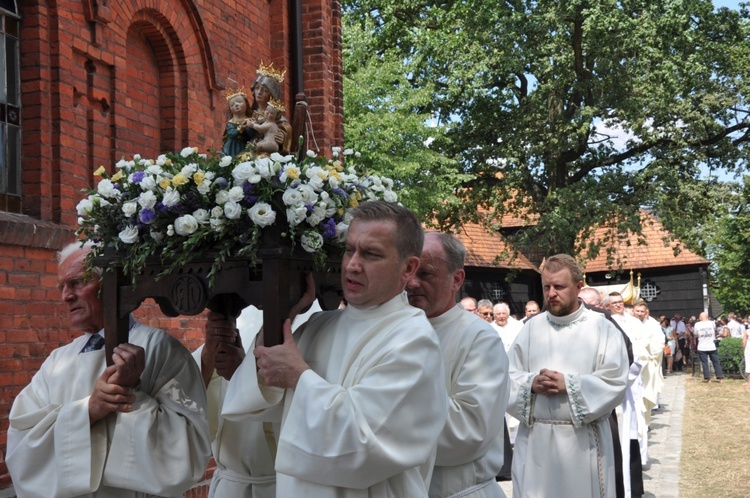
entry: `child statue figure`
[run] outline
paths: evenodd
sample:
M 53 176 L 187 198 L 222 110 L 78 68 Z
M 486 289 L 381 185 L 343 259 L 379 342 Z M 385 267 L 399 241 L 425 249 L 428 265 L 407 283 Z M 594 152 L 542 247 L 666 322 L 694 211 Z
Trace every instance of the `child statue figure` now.
M 255 145 L 255 150 L 259 152 L 265 152 L 267 153 L 279 151 L 280 146 L 276 139 L 276 135 L 280 129 L 277 123 L 278 119 L 283 116 L 284 110 L 284 106 L 283 102 L 277 101 L 272 97 L 267 104 L 263 116 L 265 120 L 261 123 L 255 123 L 251 126 L 263 137 Z

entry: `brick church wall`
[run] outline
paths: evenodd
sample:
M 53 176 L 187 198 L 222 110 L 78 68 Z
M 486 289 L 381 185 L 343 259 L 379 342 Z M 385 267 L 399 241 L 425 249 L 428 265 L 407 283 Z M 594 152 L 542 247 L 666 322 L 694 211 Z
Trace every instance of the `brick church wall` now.
M 77 220 L 75 206 L 94 182 L 93 171 L 101 164 L 110 169 L 123 156 L 130 159 L 135 152 L 149 158 L 190 145 L 205 151 L 220 148 L 227 111 L 223 90 L 240 84 L 249 89 L 261 61 L 289 70 L 283 86 L 287 109 L 293 109 L 291 25 L 289 3 L 285 0 L 251 0 L 245 3 L 223 0 L 192 0 L 50 1 L 32 0 L 18 3 L 21 17 L 22 186 L 21 213 L 0 212 L 0 496 L 12 496 L 12 485 L 5 461 L 8 415 L 12 402 L 50 352 L 80 333 L 70 329 L 56 286 L 55 252 L 74 239 Z M 305 0 L 302 11 L 303 79 L 315 140 L 324 153 L 343 142 L 343 123 L 341 71 L 341 6 L 336 0 Z M 202 316 L 166 318 L 153 303 L 147 302 L 134 314 L 141 320 L 174 334 L 192 351 L 202 342 Z M 206 481 L 187 495 L 194 498 L 208 495 Z

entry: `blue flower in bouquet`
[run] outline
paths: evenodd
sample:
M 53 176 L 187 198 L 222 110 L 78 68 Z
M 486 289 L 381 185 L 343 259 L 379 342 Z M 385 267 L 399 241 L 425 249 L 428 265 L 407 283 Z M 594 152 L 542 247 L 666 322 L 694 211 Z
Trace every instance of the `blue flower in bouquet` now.
M 329 159 L 309 151 L 303 160 L 275 153 L 268 157 L 248 159 L 212 154 L 200 154 L 197 148 L 187 147 L 176 154 L 168 153 L 151 160 L 135 154 L 131 160 L 122 159 L 115 164 L 112 173 L 101 167 L 94 174 L 102 179 L 77 205 L 80 226 L 79 233 L 98 244 L 99 250 L 112 249 L 126 274 L 134 276 L 142 271 L 147 258 L 157 258 L 171 271 L 200 256 L 210 254 L 215 256 L 215 270 L 230 256 L 245 256 L 253 261 L 262 241 L 265 228 L 281 224 L 283 234 L 292 244 L 313 255 L 321 265 L 329 255 L 340 253 L 349 221 L 346 211 L 362 202 L 372 199 L 397 200 L 391 179 L 365 173 L 356 163 L 357 154 L 346 149 L 341 160 L 341 148 L 333 148 L 334 157 Z

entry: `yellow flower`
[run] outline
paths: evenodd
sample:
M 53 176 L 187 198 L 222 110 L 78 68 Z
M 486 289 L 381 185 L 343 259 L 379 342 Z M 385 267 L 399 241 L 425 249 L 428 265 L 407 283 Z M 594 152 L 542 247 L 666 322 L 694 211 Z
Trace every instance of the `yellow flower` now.
M 189 181 L 187 177 L 181 173 L 177 173 L 172 179 L 172 185 L 176 187 L 177 187 L 181 186 L 185 184 Z
M 355 193 L 354 193 L 357 200 L 360 200 L 362 197 L 361 193 L 359 191 L 355 191 Z
M 358 206 L 358 202 L 356 199 L 352 198 L 350 198 L 349 202 L 349 206 L 350 208 L 354 208 Z
M 340 209 L 337 210 L 337 214 L 340 216 L 342 216 L 344 214 L 344 210 L 340 208 Z
M 196 185 L 201 185 L 203 182 L 205 178 L 205 174 L 201 171 L 197 171 L 193 176 L 193 181 L 194 181 Z
M 341 172 L 342 170 L 343 172 L 343 167 L 340 161 L 336 160 L 334 162 L 333 160 L 333 165 L 336 170 Z
M 112 182 L 116 182 L 123 178 L 124 176 L 124 175 L 120 169 L 116 174 L 111 177 L 110 179 Z
M 286 167 L 285 171 L 287 178 L 293 179 L 294 180 L 299 179 L 299 176 L 300 172 L 298 168 L 294 167 Z
M 163 177 L 159 182 L 159 186 L 160 188 L 165 189 L 171 185 L 171 179 L 167 177 Z
M 104 174 L 105 170 L 104 166 L 102 165 L 93 173 L 95 177 L 96 176 L 101 176 Z

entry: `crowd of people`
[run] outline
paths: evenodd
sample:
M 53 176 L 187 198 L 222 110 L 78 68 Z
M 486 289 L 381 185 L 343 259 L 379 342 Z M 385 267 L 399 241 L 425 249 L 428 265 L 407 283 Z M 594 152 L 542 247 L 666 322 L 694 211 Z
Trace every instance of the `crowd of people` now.
M 648 463 L 648 426 L 663 381 L 661 365 L 666 343 L 684 356 L 668 364 L 681 369 L 695 336 L 698 353 L 713 357 L 702 341 L 706 320 L 660 325 L 641 302 L 628 314 L 619 293 L 603 296 L 584 285 L 581 269 L 570 255 L 548 257 L 541 272 L 544 306 L 529 300 L 522 319 L 513 318 L 508 304 L 468 298 L 457 301 L 464 282 L 465 247 L 452 235 L 424 231 L 412 211 L 392 203 L 371 200 L 354 209 L 346 238 L 341 277 L 345 306 L 299 318 L 314 303 L 314 285 L 308 277 L 308 290 L 284 323 L 284 344 L 266 348 L 261 330 L 242 328 L 221 314 L 210 312 L 205 322 L 206 343 L 192 355 L 170 335 L 131 320 L 130 342 L 115 347 L 109 367 L 103 348 L 104 312 L 100 294 L 101 272 L 87 263 L 91 245 L 74 243 L 59 253 L 58 284 L 71 324 L 85 333 L 52 353 L 13 404 L 9 419 L 6 461 L 18 496 L 80 496 L 123 497 L 180 496 L 201 479 L 210 456 L 216 461 L 209 497 L 503 497 L 503 490 L 495 483 L 509 468 L 514 497 L 626 497 L 643 495 L 641 468 Z

